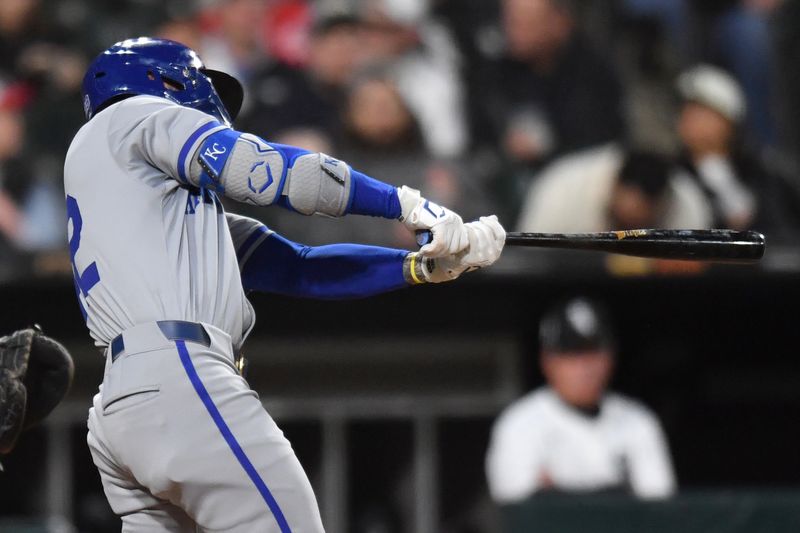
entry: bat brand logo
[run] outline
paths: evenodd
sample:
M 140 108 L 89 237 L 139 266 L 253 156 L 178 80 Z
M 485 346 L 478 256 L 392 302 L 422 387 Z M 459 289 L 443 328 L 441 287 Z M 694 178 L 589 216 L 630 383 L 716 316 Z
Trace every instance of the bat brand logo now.
M 220 147 L 219 143 L 214 143 L 211 147 L 207 148 L 203 155 L 216 161 L 217 161 L 219 155 L 226 153 L 227 150 L 225 146 Z
M 642 237 L 647 235 L 647 230 L 625 230 L 623 231 L 617 231 L 613 232 L 616 236 L 618 240 L 622 240 L 628 237 Z

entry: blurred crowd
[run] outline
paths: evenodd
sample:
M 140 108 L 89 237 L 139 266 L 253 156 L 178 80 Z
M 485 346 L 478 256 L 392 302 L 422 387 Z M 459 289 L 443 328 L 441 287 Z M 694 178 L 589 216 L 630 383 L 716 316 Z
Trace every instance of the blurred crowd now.
M 774 242 L 796 243 L 795 232 L 800 226 L 800 68 L 800 5 L 780 0 L 108 0 L 3 0 L 0 4 L 0 271 L 16 257 L 66 248 L 61 168 L 70 140 L 83 121 L 79 86 L 86 66 L 96 54 L 118 40 L 143 34 L 173 39 L 195 48 L 210 68 L 231 72 L 246 85 L 246 100 L 235 127 L 274 141 L 330 153 L 383 181 L 420 188 L 428 197 L 457 210 L 467 219 L 495 211 L 506 228 L 533 231 L 591 231 L 645 227 L 720 227 L 761 230 Z M 258 218 L 293 240 L 310 244 L 346 241 L 409 247 L 408 236 L 389 221 L 307 219 L 282 210 L 228 206 Z

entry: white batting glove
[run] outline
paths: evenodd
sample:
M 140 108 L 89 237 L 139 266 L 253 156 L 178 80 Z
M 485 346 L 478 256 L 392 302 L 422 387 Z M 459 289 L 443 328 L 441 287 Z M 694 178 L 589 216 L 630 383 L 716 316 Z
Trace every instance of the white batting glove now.
M 458 255 L 459 264 L 470 269 L 481 268 L 492 265 L 500 257 L 505 243 L 506 233 L 495 214 L 487 217 L 482 217 L 477 221 L 465 224 L 468 233 L 469 245 L 465 251 Z
M 419 191 L 402 185 L 398 190 L 398 196 L 401 206 L 401 216 L 399 220 L 411 231 L 426 230 L 432 232 L 432 241 L 421 248 L 420 253 L 429 258 L 442 257 L 455 254 L 465 249 L 469 244 L 469 240 L 465 225 L 459 215 L 452 211 L 428 200 L 421 196 Z
M 412 283 L 437 283 L 451 281 L 458 278 L 462 273 L 471 271 L 491 265 L 500 257 L 505 243 L 506 233 L 495 215 L 487 217 L 482 217 L 477 221 L 465 224 L 469 238 L 469 247 L 460 253 L 438 258 L 425 257 L 422 253 L 410 254 L 406 262 L 407 279 Z

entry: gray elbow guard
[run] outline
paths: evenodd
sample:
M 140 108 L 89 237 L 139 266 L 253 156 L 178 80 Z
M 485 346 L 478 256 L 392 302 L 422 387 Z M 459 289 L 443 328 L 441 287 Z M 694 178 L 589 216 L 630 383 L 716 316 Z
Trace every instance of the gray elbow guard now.
M 352 184 L 350 167 L 346 163 L 322 153 L 312 153 L 298 157 L 289 171 L 283 193 L 288 199 L 292 207 L 297 211 L 305 215 L 319 214 L 334 217 L 342 216 L 346 211 L 351 193 Z
M 258 137 L 247 133 L 241 134 L 232 130 L 223 130 L 209 136 L 199 149 L 190 167 L 189 177 L 192 185 L 209 188 L 237 201 L 263 206 L 273 204 L 280 195 L 285 166 L 285 159 L 282 153 Z
M 245 133 L 241 134 L 227 130 L 218 137 L 212 134 L 200 148 L 190 167 L 190 180 L 199 187 L 209 187 L 235 200 L 262 206 L 273 204 L 283 195 L 293 209 L 304 215 L 320 214 L 335 217 L 345 214 L 350 199 L 352 184 L 350 167 L 346 163 L 321 153 L 308 153 L 300 156 L 286 169 L 286 156 L 279 147 L 274 147 L 256 136 Z

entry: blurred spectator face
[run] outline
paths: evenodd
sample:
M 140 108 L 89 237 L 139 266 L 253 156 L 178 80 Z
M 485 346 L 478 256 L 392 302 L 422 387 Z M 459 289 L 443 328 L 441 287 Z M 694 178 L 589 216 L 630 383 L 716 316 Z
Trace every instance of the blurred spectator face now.
M 660 212 L 658 200 L 649 196 L 641 189 L 633 185 L 620 183 L 615 186 L 612 195 L 610 206 L 610 217 L 615 229 L 623 230 L 628 229 L 638 229 L 651 227 L 655 225 Z
M 316 78 L 329 85 L 339 87 L 344 85 L 349 81 L 358 62 L 360 43 L 359 28 L 354 24 L 342 24 L 318 33 L 312 38 L 309 62 L 309 68 Z
M 613 369 L 613 357 L 610 351 L 603 349 L 571 352 L 563 352 L 547 351 L 542 354 L 541 363 L 543 372 L 549 384 L 564 401 L 571 405 L 581 408 L 592 408 L 598 405 L 605 391 Z
M 23 30 L 38 6 L 40 0 L 2 0 L 0 3 L 0 32 L 7 34 L 16 34 Z
M 349 96 L 348 107 L 348 120 L 351 130 L 361 139 L 371 144 L 381 146 L 387 146 L 399 141 L 408 134 L 413 124 L 413 120 L 411 115 L 394 85 L 385 80 L 377 79 L 368 79 L 356 85 Z
M 19 57 L 23 72 L 30 78 L 35 78 L 54 87 L 62 92 L 74 92 L 79 91 L 87 67 L 85 58 L 76 52 L 47 43 L 37 43 L 26 48 Z
M 200 32 L 197 24 L 194 20 L 188 19 L 172 20 L 165 23 L 159 27 L 156 33 L 157 37 L 172 40 L 183 44 L 194 50 L 198 50 L 201 46 L 200 37 Z
M 724 155 L 729 152 L 732 139 L 734 135 L 735 127 L 731 121 L 718 112 L 704 105 L 690 101 L 684 104 L 678 123 L 678 133 L 683 144 L 693 156 L 698 157 L 709 155 Z
M 393 58 L 401 54 L 407 49 L 412 46 L 417 42 L 415 34 L 405 29 L 389 23 L 371 22 L 365 26 L 364 35 L 364 40 L 365 46 L 363 51 L 367 59 L 371 61 L 379 61 Z
M 24 122 L 20 113 L 16 111 L 5 109 L 0 106 L 0 162 L 15 156 L 21 151 L 25 132 Z
M 573 22 L 571 16 L 565 8 L 558 5 L 558 0 L 505 0 L 503 6 L 503 25 L 508 44 L 510 54 L 517 59 L 525 61 L 542 62 L 550 61 L 570 37 L 573 27 Z
M 729 152 L 731 143 L 738 123 L 744 118 L 747 111 L 746 97 L 738 81 L 726 71 L 707 64 L 700 64 L 685 71 L 677 78 L 676 87 L 684 102 L 677 125 L 678 133 L 685 147 L 695 159 L 710 155 L 725 155 Z
M 265 10 L 265 0 L 227 0 L 222 2 L 218 11 L 223 32 L 228 41 L 235 46 L 246 47 L 255 46 L 258 36 L 258 32 Z

